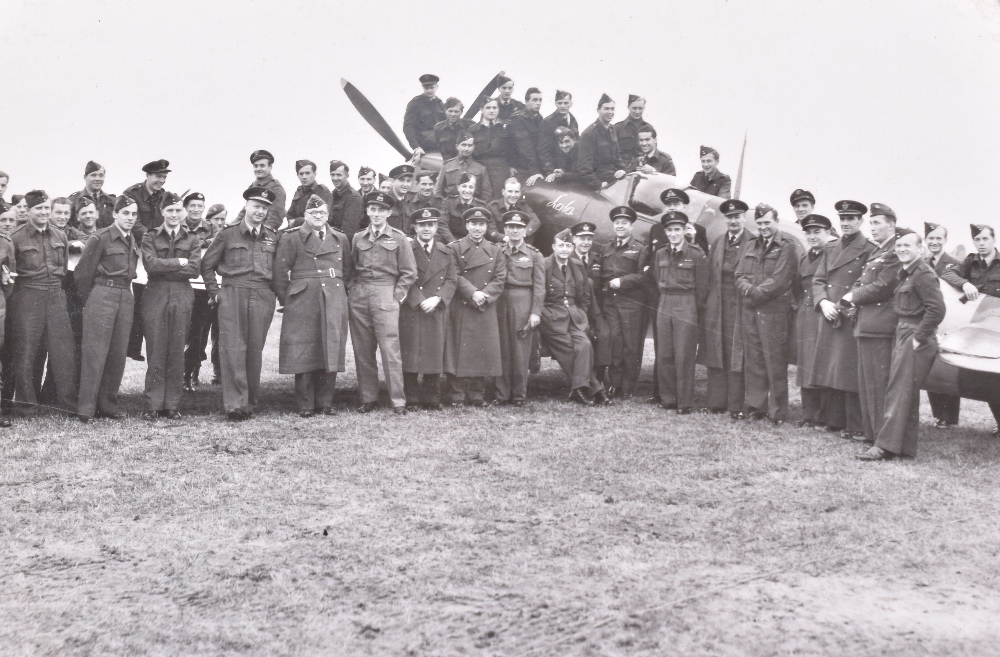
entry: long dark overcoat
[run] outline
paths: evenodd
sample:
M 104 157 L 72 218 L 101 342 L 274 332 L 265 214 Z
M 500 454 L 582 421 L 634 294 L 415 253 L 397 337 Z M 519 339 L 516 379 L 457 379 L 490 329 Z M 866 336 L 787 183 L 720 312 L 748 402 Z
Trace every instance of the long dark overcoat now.
M 456 267 L 450 248 L 436 239 L 429 258 L 418 240 L 412 240 L 412 247 L 417 267 L 417 281 L 411 286 L 400 310 L 400 343 L 404 373 L 439 374 L 443 371 L 445 344 L 448 326 L 448 309 L 456 289 Z M 421 302 L 436 295 L 442 300 L 431 313 L 426 313 L 419 308 Z

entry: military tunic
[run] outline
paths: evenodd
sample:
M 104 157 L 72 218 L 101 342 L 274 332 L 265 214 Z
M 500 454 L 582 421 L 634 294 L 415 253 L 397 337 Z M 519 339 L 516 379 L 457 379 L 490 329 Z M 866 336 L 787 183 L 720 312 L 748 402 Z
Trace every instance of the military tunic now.
M 640 155 L 639 146 L 639 129 L 648 123 L 643 119 L 636 120 L 629 116 L 627 118 L 613 125 L 617 137 L 622 158 L 626 161 L 632 160 Z
M 589 302 L 587 273 L 580 261 L 573 258 L 567 260 L 565 274 L 554 254 L 544 259 L 546 288 L 539 333 L 542 344 L 556 360 L 569 381 L 571 391 L 579 390 L 588 397 L 604 390 L 603 385 L 595 376 L 593 346 L 587 332 L 589 328 L 588 316 Z
M 439 204 L 442 211 L 442 217 L 440 221 L 438 235 L 443 237 L 444 228 L 452 237 L 452 241 L 466 237 L 468 233 L 463 216 L 466 211 L 475 207 L 485 208 L 489 211 L 488 204 L 480 198 L 474 198 L 466 204 L 457 194 L 446 198 Z M 487 222 L 488 226 L 496 222 L 497 217 L 491 213 L 492 221 Z
M 435 238 L 430 246 L 430 256 L 419 238 L 412 241 L 411 246 L 417 270 L 416 281 L 410 288 L 400 312 L 400 338 L 406 399 L 408 404 L 440 404 L 440 376 L 444 370 L 445 344 L 448 328 L 448 309 L 454 296 L 457 284 L 456 264 L 449 248 L 441 239 Z M 436 296 L 442 299 L 431 313 L 427 313 L 420 309 L 420 304 L 427 299 Z M 418 380 L 423 375 L 423 386 Z
M 743 412 L 745 392 L 743 371 L 733 368 L 733 349 L 736 324 L 740 316 L 735 273 L 739 262 L 753 236 L 743 228 L 731 244 L 728 231 L 716 239 L 710 248 L 709 263 L 709 289 L 703 323 L 704 329 L 704 362 L 708 370 L 707 395 L 707 408 L 716 411 L 727 410 L 731 413 Z
M 854 330 L 854 335 L 858 342 L 859 381 L 858 385 L 861 404 L 862 429 L 866 441 L 872 442 L 878 434 L 884 419 L 885 407 L 885 396 L 891 365 L 893 339 L 895 334 L 897 317 L 892 304 L 893 292 L 898 282 L 901 265 L 894 251 L 895 241 L 894 237 L 874 249 L 861 274 L 851 291 L 852 302 L 857 308 Z
M 659 398 L 662 406 L 692 409 L 694 401 L 695 360 L 699 334 L 699 318 L 703 313 L 709 290 L 709 265 L 707 256 L 698 248 L 683 241 L 678 249 L 668 246 L 655 252 L 648 275 L 659 291 L 656 326 L 658 341 L 656 354 Z
M 598 339 L 607 339 L 611 360 L 609 372 L 610 383 L 622 394 L 627 396 L 635 394 L 640 376 L 646 329 L 647 283 L 645 271 L 651 255 L 643 242 L 634 237 L 630 237 L 619 246 L 617 237 L 604 245 L 598 255 L 600 260 L 602 313 L 607 324 L 608 335 Z M 615 279 L 620 279 L 620 288 L 612 289 L 609 283 Z
M 462 175 L 468 173 L 476 178 L 475 198 L 492 199 L 494 187 L 485 166 L 472 158 L 464 158 L 456 157 L 445 162 L 436 182 L 434 195 L 442 199 L 458 193 L 458 186 Z
M 421 148 L 426 152 L 436 152 L 439 147 L 435 138 L 434 129 L 437 124 L 447 118 L 444 105 L 440 98 L 435 97 L 431 98 L 421 94 L 411 99 L 408 103 L 404 115 L 403 129 L 405 138 L 412 149 Z
M 125 190 L 124 194 L 136 200 L 137 208 L 137 219 L 132 230 L 137 240 L 141 241 L 142 237 L 146 231 L 159 227 L 164 222 L 160 206 L 164 193 L 162 189 L 150 193 L 144 181 L 133 185 Z
M 617 137 L 611 126 L 605 125 L 599 120 L 586 128 L 580 138 L 579 170 L 587 184 L 594 189 L 600 189 L 603 183 L 609 184 L 615 181 L 614 174 L 620 170 L 624 170 L 626 165 L 622 158 L 618 146 Z
M 265 177 L 260 179 L 256 178 L 247 188 L 262 187 L 273 192 L 275 196 L 275 200 L 269 207 L 263 225 L 275 231 L 281 227 L 286 215 L 285 202 L 286 204 L 286 192 L 282 184 L 270 174 Z M 237 224 L 245 219 L 245 207 L 241 209 L 236 218 Z
M 488 197 L 484 196 L 490 202 L 501 199 L 504 185 L 507 179 L 511 178 L 511 133 L 503 122 L 498 120 L 489 125 L 484 121 L 472 126 L 468 131 L 473 135 L 475 142 L 474 158 L 486 168 L 492 189 L 492 195 Z
M 363 228 L 363 223 L 366 218 L 361 194 L 347 183 L 340 188 L 334 188 L 331 194 L 328 222 L 330 226 L 345 234 L 349 241 L 353 239 L 353 235 Z
M 731 198 L 731 180 L 729 176 L 717 170 L 711 176 L 706 175 L 704 171 L 699 171 L 695 173 L 691 181 L 690 185 L 699 191 L 718 197 L 727 199 Z
M 627 169 L 630 172 L 634 172 L 646 165 L 653 167 L 657 172 L 664 173 L 672 176 L 676 176 L 676 169 L 671 156 L 658 150 L 654 150 L 651 154 L 640 154 L 632 158 Z
M 184 369 L 184 348 L 190 326 L 190 319 L 195 297 L 190 281 L 199 275 L 202 252 L 200 239 L 183 225 L 177 228 L 173 239 L 164 223 L 160 228 L 145 233 L 141 246 L 143 263 L 148 279 L 142 302 L 142 314 L 147 345 L 147 367 L 144 396 L 146 411 L 163 411 L 176 410 L 182 393 Z M 179 259 L 188 259 L 187 264 L 182 265 Z
M 417 271 L 412 249 L 405 234 L 389 225 L 376 235 L 371 226 L 366 230 L 355 234 L 352 246 L 355 274 L 349 289 L 350 313 L 350 327 L 358 379 L 359 392 L 362 404 L 376 403 L 378 399 L 378 370 L 376 358 L 376 349 L 380 352 L 388 390 L 393 407 L 402 407 L 406 404 L 399 336 L 400 306 L 416 278 Z
M 456 298 L 449 309 L 449 322 L 445 354 L 445 370 L 451 377 L 450 401 L 455 404 L 465 400 L 476 403 L 483 400 L 482 377 L 496 377 L 503 373 L 500 351 L 497 302 L 505 286 L 507 274 L 505 257 L 501 248 L 485 239 L 476 242 L 467 236 L 449 245 L 456 268 L 457 282 Z M 480 308 L 471 301 L 475 291 L 482 291 L 488 298 Z
M 524 103 L 512 98 L 505 102 L 497 98 L 498 108 L 498 120 L 506 123 L 514 114 L 516 112 L 525 108 Z
M 327 204 L 328 208 L 332 205 L 332 195 L 330 189 L 319 183 L 315 182 L 309 186 L 301 185 L 297 187 L 290 202 L 286 216 L 289 228 L 294 228 L 301 225 L 305 214 L 306 204 L 311 196 L 316 195 L 320 197 Z
M 506 283 L 498 302 L 499 340 L 503 374 L 496 378 L 496 395 L 499 400 L 515 402 L 524 400 L 526 395 L 532 340 L 534 329 L 529 327 L 529 316 L 533 314 L 540 317 L 545 295 L 545 280 L 544 261 L 540 251 L 523 242 L 516 250 L 509 244 L 503 247 L 506 270 Z
M 72 203 L 71 216 L 69 222 L 69 226 L 78 227 L 79 223 L 77 215 L 78 207 L 78 202 L 81 197 L 85 197 L 93 199 L 98 212 L 98 217 L 95 225 L 97 229 L 105 228 L 111 225 L 114 221 L 113 213 L 117 198 L 115 195 L 107 194 L 100 190 L 92 194 L 85 189 L 71 194 L 68 198 Z
M 218 318 L 220 329 L 220 362 L 222 373 L 223 407 L 226 412 L 241 411 L 252 413 L 258 397 L 263 349 L 275 309 L 275 296 L 270 287 L 277 239 L 277 232 L 265 226 L 256 227 L 257 237 L 253 238 L 252 229 L 245 220 L 237 224 L 223 229 L 214 239 L 202 258 L 201 271 L 210 295 L 218 298 Z M 221 289 L 217 276 L 222 276 Z
M 58 403 L 63 410 L 75 413 L 77 406 L 77 391 L 75 346 L 68 316 L 66 297 L 62 285 L 67 260 L 68 242 L 63 232 L 50 226 L 40 231 L 29 221 L 10 233 L 13 248 L 16 274 L 14 290 L 10 300 L 14 361 L 15 397 L 23 414 L 32 415 L 39 411 L 36 389 L 42 384 L 37 373 L 39 362 L 47 354 L 56 387 Z
M 735 272 L 740 317 L 734 334 L 733 367 L 743 371 L 746 391 L 745 398 L 747 409 L 754 412 L 767 412 L 772 420 L 784 421 L 787 413 L 788 399 L 788 365 L 787 344 L 791 338 L 789 306 L 796 275 L 798 255 L 795 240 L 779 232 L 768 243 L 758 236 L 748 244 Z
M 274 261 L 271 287 L 284 308 L 279 347 L 279 373 L 295 375 L 296 400 L 300 411 L 324 410 L 331 407 L 338 373 L 344 371 L 349 319 L 347 288 L 353 277 L 353 266 L 349 243 L 343 233 L 327 227 L 322 240 L 308 225 L 281 234 Z
M 556 111 L 542 120 L 539 131 L 538 144 L 538 154 L 541 171 L 544 175 L 551 174 L 556 167 L 556 154 L 559 150 L 554 131 L 559 127 L 567 127 L 573 130 L 575 136 L 580 134 L 578 123 L 575 117 L 569 111 L 565 114 Z
M 541 225 L 539 217 L 523 199 L 519 199 L 512 207 L 502 199 L 490 201 L 486 206 L 493 216 L 493 220 L 489 225 L 485 238 L 495 243 L 503 243 L 505 236 L 505 227 L 502 221 L 503 215 L 508 212 L 515 211 L 522 213 L 527 220 L 525 242 L 531 244 L 535 234 Z
M 434 127 L 434 137 L 436 144 L 435 150 L 440 151 L 442 157 L 445 161 L 458 156 L 457 145 L 457 139 L 460 133 L 464 131 L 468 131 L 473 126 L 474 122 L 469 119 L 460 118 L 456 122 L 452 123 L 446 119 L 437 123 Z
M 541 173 L 538 151 L 539 136 L 542 120 L 539 113 L 524 108 L 514 113 L 508 122 L 508 128 L 511 132 L 512 140 L 512 153 L 511 162 L 516 171 L 517 178 L 523 184 L 528 178 Z
M 89 239 L 74 273 L 80 300 L 84 305 L 78 413 L 81 417 L 92 417 L 96 414 L 115 415 L 119 413 L 118 394 L 125 369 L 129 336 L 134 313 L 134 299 L 131 287 L 141 252 L 131 233 L 123 234 L 116 225 L 101 229 Z

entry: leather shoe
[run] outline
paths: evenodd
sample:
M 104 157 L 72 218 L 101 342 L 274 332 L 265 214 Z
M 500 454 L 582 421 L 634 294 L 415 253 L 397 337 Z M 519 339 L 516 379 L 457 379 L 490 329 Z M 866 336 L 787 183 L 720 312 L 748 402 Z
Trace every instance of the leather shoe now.
M 336 409 L 329 407 L 324 407 L 316 411 L 316 412 L 325 416 L 334 416 L 338 414 Z
M 800 428 L 811 428 L 815 426 L 815 424 L 812 420 L 803 419 L 796 422 L 796 426 Z
M 597 405 L 603 405 L 608 406 L 613 405 L 613 402 L 605 391 L 601 390 L 596 393 L 593 398 L 593 402 Z
M 249 414 L 245 411 L 241 409 L 235 409 L 228 411 L 226 415 L 228 420 L 237 422 L 242 421 L 249 419 Z
M 80 415 L 78 415 L 78 418 L 81 423 L 86 424 L 87 424 L 92 422 L 94 418 L 90 416 Z M 8 420 L 8 424 L 5 426 L 10 426 Z
M 436 402 L 432 402 L 424 404 L 424 408 L 429 411 L 441 411 L 444 407 L 442 403 Z
M 0 418 L 0 428 L 9 428 L 13 425 L 11 421 L 8 417 L 4 416 Z
M 299 411 L 299 416 L 303 418 L 310 418 L 314 416 L 316 411 L 312 410 L 301 410 L 303 411 Z
M 121 421 L 127 419 L 127 415 L 121 412 L 111 413 L 106 413 L 98 412 L 95 414 L 95 418 L 105 419 L 115 421 Z
M 741 411 L 730 412 L 730 418 L 737 421 L 746 419 L 745 413 Z
M 849 440 L 853 439 L 854 435 L 854 433 L 846 430 L 841 430 L 839 436 L 843 439 L 849 439 Z
M 156 421 L 158 418 L 158 413 L 155 411 L 146 410 L 141 414 L 141 418 L 146 421 Z
M 683 407 L 677 409 L 677 414 L 680 415 L 687 415 L 691 414 L 693 409 L 690 407 Z
M 393 413 L 396 415 L 406 415 L 408 412 L 406 407 L 404 406 L 398 406 L 393 408 Z
M 491 403 L 484 400 L 478 400 L 476 401 L 472 401 L 466 402 L 466 406 L 474 408 L 486 408 L 490 407 Z
M 646 399 L 647 403 L 659 405 L 660 403 L 659 397 L 655 396 L 651 396 Z
M 405 407 L 406 409 L 411 410 L 416 410 L 420 408 L 422 406 L 417 402 L 406 402 Z
M 620 390 L 615 386 L 611 385 L 606 387 L 606 392 L 609 397 L 615 397 L 620 394 Z
M 160 411 L 160 416 L 169 419 L 174 420 L 183 418 L 182 414 L 175 409 L 168 409 L 166 410 Z
M 572 391 L 569 396 L 569 401 L 578 404 L 586 406 L 593 406 L 594 402 L 591 400 L 586 398 L 581 390 L 579 388 Z
M 754 410 L 749 413 L 749 417 L 751 420 L 758 421 L 763 420 L 768 418 L 767 413 L 758 410 Z
M 873 446 L 867 451 L 861 454 L 855 455 L 855 459 L 863 461 L 872 461 L 891 460 L 895 455 L 892 453 L 875 446 Z
M 368 402 L 362 404 L 357 410 L 358 413 L 370 413 L 375 411 L 378 407 L 378 402 Z
M 525 402 L 524 400 L 515 400 L 509 403 L 513 407 L 520 408 L 524 406 Z
M 708 414 L 722 414 L 726 412 L 726 409 L 720 408 L 703 407 L 699 409 L 699 413 Z
M 778 427 L 780 427 L 784 425 L 784 420 L 778 419 L 775 418 L 770 420 L 773 426 Z

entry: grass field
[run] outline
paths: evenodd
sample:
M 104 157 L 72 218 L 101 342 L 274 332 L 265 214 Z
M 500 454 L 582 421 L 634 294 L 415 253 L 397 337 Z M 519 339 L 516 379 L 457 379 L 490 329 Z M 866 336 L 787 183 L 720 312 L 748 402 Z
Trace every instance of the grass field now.
M 993 424 L 984 404 L 963 401 L 962 427 L 944 433 L 924 424 L 918 460 L 866 464 L 851 459 L 861 446 L 812 430 L 731 421 L 720 416 L 678 416 L 638 401 L 596 410 L 565 404 L 563 376 L 546 360 L 523 409 L 454 410 L 397 417 L 387 412 L 303 420 L 293 413 L 291 377 L 276 375 L 277 320 L 267 353 L 264 407 L 255 420 L 233 426 L 219 416 L 220 392 L 213 386 L 186 398 L 184 422 L 81 423 L 56 416 L 18 424 L 0 436 L 0 655 L 26 655 L 809 655 L 1000 655 L 1000 531 L 995 517 L 1000 507 L 1000 442 L 987 436 Z M 129 363 L 126 410 L 139 413 L 143 366 Z M 342 400 L 353 404 L 353 364 L 341 380 Z

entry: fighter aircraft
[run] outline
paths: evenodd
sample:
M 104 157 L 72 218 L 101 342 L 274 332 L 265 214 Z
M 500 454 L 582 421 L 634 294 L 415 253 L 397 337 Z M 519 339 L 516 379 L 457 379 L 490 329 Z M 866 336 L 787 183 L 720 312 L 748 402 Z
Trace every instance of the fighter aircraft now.
M 939 353 L 924 388 L 930 391 L 1000 404 L 1000 299 L 983 295 L 975 302 L 966 302 L 961 292 L 940 281 L 947 308 L 946 319 L 939 329 Z M 686 189 L 688 185 L 682 180 L 665 174 L 631 173 L 598 191 L 573 183 L 537 183 L 524 189 L 525 200 L 539 216 L 541 223 L 535 242 L 541 247 L 550 243 L 554 234 L 581 221 L 592 221 L 597 227 L 595 243 L 603 243 L 613 238 L 609 210 L 615 206 L 628 205 L 638 213 L 635 235 L 641 239 L 658 220 L 664 208 L 659 195 L 668 188 Z M 344 91 L 361 115 L 383 139 L 408 161 L 413 161 L 413 156 L 386 121 L 357 88 L 342 78 Z M 727 229 L 719 207 L 723 199 L 687 188 L 690 200 L 687 215 L 705 227 L 709 243 Z M 441 170 L 441 154 L 431 153 L 423 156 L 418 166 L 433 171 Z M 780 229 L 805 244 L 804 236 L 797 223 L 782 220 Z M 488 97 L 496 90 L 500 73 L 489 82 L 477 98 Z M 477 100 L 466 113 L 465 118 L 473 118 L 482 107 Z

